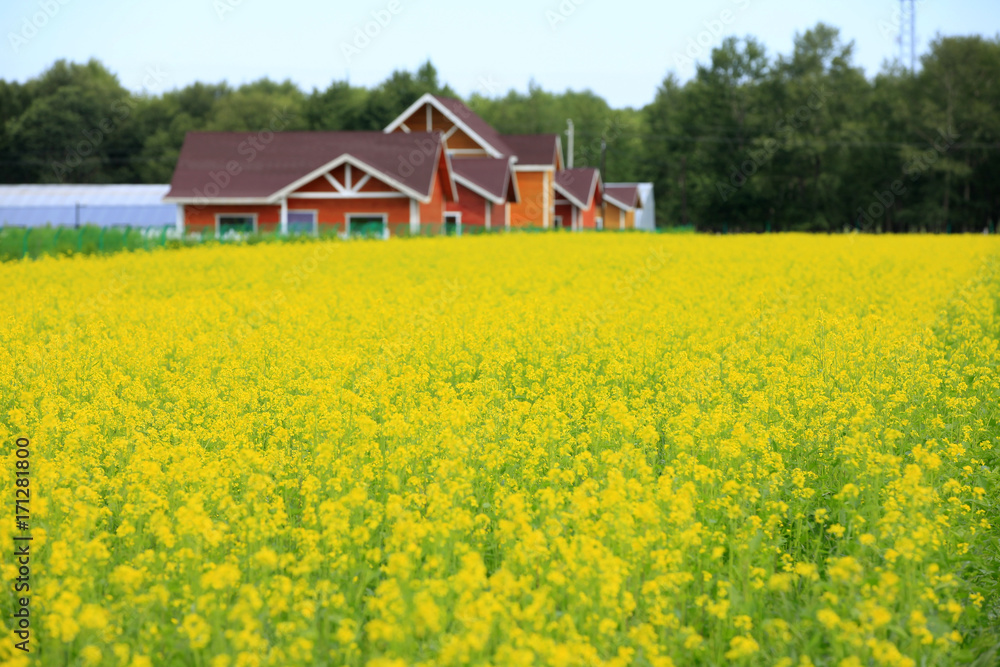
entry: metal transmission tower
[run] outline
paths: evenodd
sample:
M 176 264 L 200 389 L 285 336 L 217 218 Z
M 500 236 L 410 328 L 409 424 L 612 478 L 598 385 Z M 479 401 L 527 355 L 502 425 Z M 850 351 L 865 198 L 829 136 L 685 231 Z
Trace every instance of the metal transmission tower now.
M 899 44 L 900 52 L 899 57 L 900 63 L 905 67 L 908 60 L 911 75 L 915 72 L 916 56 L 916 0 L 900 0 Z

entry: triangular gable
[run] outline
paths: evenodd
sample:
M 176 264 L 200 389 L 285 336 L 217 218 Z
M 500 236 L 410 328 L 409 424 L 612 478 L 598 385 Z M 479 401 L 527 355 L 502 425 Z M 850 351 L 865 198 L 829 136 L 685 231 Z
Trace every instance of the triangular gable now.
M 368 181 L 362 184 L 358 190 L 360 192 L 368 193 L 385 192 L 395 192 L 395 188 L 388 184 L 382 181 L 376 177 L 372 176 Z
M 312 193 L 329 193 L 338 192 L 325 176 L 320 176 L 300 188 L 295 192 Z
M 603 193 L 603 189 L 599 170 L 592 168 L 577 168 L 561 171 L 557 174 L 554 186 L 556 192 L 564 197 L 570 203 L 577 208 L 583 210 L 588 210 L 594 205 L 595 197 Z M 599 197 L 598 204 L 603 199 Z
M 339 194 L 346 198 L 361 194 L 406 192 L 380 179 L 376 171 L 355 160 L 351 159 L 333 168 L 295 190 L 294 193 L 322 193 Z
M 507 201 L 509 203 L 520 203 L 521 200 L 517 180 L 513 173 L 513 169 L 512 167 L 508 174 Z
M 406 132 L 429 131 L 438 130 L 444 132 L 446 141 L 454 137 L 460 131 L 462 136 L 456 138 L 456 145 L 448 144 L 449 149 L 461 149 L 465 150 L 477 148 L 482 150 L 491 157 L 500 158 L 505 156 L 504 146 L 492 142 L 474 129 L 468 121 L 474 114 L 468 110 L 469 118 L 463 119 L 434 95 L 426 94 L 415 102 L 385 129 L 385 133 L 400 131 Z M 484 126 L 489 127 L 476 116 L 475 118 Z M 452 132 L 455 126 L 459 130 Z
M 632 185 L 630 186 L 606 186 L 604 194 L 604 200 L 626 211 L 631 211 L 642 208 L 642 203 L 637 186 Z
M 438 162 L 435 174 L 435 178 L 440 178 L 445 201 L 452 202 L 458 201 L 458 191 L 451 159 L 442 146 L 438 158 Z
M 328 180 L 334 188 L 336 193 L 344 195 L 357 194 L 364 183 L 366 178 L 376 174 L 390 184 L 394 190 L 426 203 L 429 201 L 430 197 L 414 190 L 398 181 L 388 177 L 351 155 L 342 155 L 330 163 L 273 194 L 269 199 L 276 201 L 294 192 L 306 192 L 300 189 L 308 183 L 312 183 L 321 178 Z M 334 177 L 333 174 L 342 175 L 343 181 Z M 346 177 L 348 173 L 352 175 L 350 179 Z M 346 165 L 350 165 L 350 170 L 346 169 Z M 358 173 L 358 178 L 353 177 Z

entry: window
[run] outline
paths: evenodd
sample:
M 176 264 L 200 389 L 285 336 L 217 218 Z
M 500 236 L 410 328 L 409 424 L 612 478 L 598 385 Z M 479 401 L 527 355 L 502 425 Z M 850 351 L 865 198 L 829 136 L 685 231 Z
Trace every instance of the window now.
M 348 235 L 366 238 L 387 238 L 386 218 L 385 214 L 347 214 Z
M 217 215 L 217 223 L 219 235 L 224 236 L 230 232 L 236 232 L 251 233 L 255 231 L 256 225 L 256 214 L 231 214 L 221 215 Z
M 288 230 L 289 234 L 315 234 L 317 227 L 317 211 L 289 211 L 287 215 L 288 217 Z
M 445 227 L 444 231 L 446 235 L 461 235 L 461 213 L 445 213 Z

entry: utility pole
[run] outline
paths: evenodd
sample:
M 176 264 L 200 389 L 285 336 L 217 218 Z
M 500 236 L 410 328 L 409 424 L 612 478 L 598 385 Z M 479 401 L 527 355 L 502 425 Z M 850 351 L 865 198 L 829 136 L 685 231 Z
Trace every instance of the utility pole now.
M 567 128 L 566 133 L 568 137 L 567 166 L 570 169 L 574 167 L 574 147 L 575 131 L 574 124 L 572 119 L 567 119 Z

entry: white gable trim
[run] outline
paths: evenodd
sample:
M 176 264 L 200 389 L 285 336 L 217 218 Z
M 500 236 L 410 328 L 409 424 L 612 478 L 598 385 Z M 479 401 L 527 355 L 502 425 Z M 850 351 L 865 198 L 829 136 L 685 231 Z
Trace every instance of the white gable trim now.
M 381 171 L 365 163 L 349 154 L 344 154 L 286 186 L 268 198 L 268 203 L 273 203 L 277 201 L 317 178 L 344 164 L 348 164 L 373 175 L 380 180 L 413 198 L 417 199 L 425 204 L 430 202 L 431 194 L 423 195 Z M 433 193 L 433 180 L 431 190 Z
M 515 172 L 515 165 L 517 161 L 515 157 L 511 157 L 509 161 L 508 180 L 507 186 L 505 187 L 504 194 L 505 200 L 507 196 L 507 190 L 512 183 L 515 197 L 515 202 L 520 203 L 521 199 L 518 182 Z
M 617 207 L 626 211 L 634 211 L 635 207 L 627 205 L 612 196 L 608 195 L 605 192 L 604 200 L 613 204 Z
M 328 172 L 323 174 L 326 180 L 334 187 L 337 192 L 343 193 L 347 191 L 340 182 L 333 177 L 331 173 Z
M 268 205 L 273 204 L 277 205 L 278 201 L 273 201 L 269 198 L 247 197 L 211 198 L 201 197 L 172 197 L 163 199 L 164 203 L 173 203 L 185 205 L 192 205 L 197 207 L 223 205 Z
M 421 97 L 408 108 L 383 131 L 386 133 L 390 133 L 403 126 L 405 121 L 409 118 L 425 104 L 427 104 L 441 112 L 447 119 L 455 125 L 460 126 L 464 133 L 483 148 L 491 157 L 502 158 L 502 153 L 474 131 L 463 121 L 438 101 L 434 95 L 427 93 Z
M 599 172 L 595 171 L 589 190 L 590 194 L 588 199 L 590 205 L 584 203 L 572 196 L 568 190 L 563 187 L 560 183 L 556 182 L 554 186 L 556 191 L 564 196 L 576 207 L 582 210 L 588 210 L 593 203 L 595 191 L 599 176 Z
M 503 204 L 505 201 L 505 197 L 498 197 L 490 193 L 471 181 L 456 173 L 454 175 L 455 181 L 470 190 L 487 200 L 496 204 Z M 506 194 L 506 188 L 504 190 Z
M 445 149 L 443 140 L 440 145 L 440 149 L 443 153 L 448 171 L 450 187 L 452 192 L 452 201 L 458 201 L 458 194 L 457 185 L 455 179 L 456 174 L 454 170 L 451 156 Z M 436 157 L 435 176 L 433 177 L 437 178 L 437 170 L 441 157 L 441 152 Z

